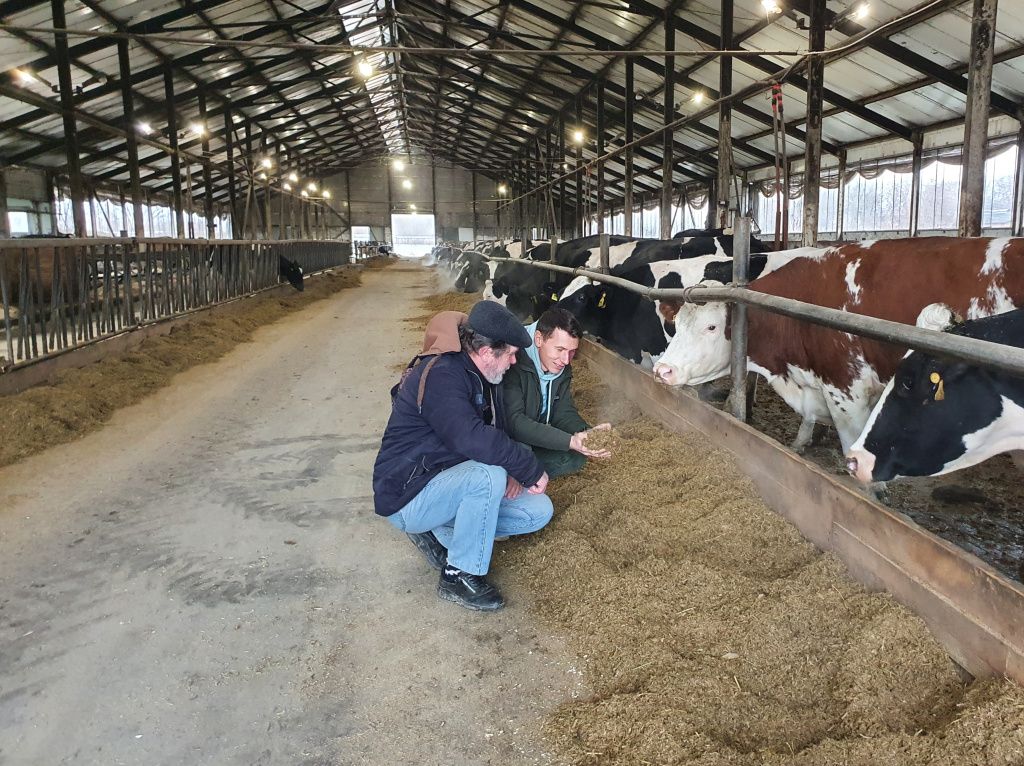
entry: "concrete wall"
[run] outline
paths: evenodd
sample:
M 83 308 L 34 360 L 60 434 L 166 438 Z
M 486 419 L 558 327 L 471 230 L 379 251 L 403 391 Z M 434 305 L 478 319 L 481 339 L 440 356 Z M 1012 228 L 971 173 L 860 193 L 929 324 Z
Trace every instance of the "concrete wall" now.
M 434 213 L 438 240 L 459 240 L 459 229 L 474 229 L 473 196 L 474 178 L 476 185 L 476 240 L 496 236 L 496 221 L 495 210 L 496 182 L 478 173 L 457 167 L 417 163 L 407 165 L 402 172 L 394 171 L 389 165 L 377 164 L 365 165 L 324 180 L 335 196 L 335 203 L 338 210 L 350 209 L 352 226 L 369 226 L 374 239 L 391 242 L 390 213 L 409 213 L 414 205 L 418 213 Z M 413 184 L 411 189 L 404 188 L 402 182 L 407 179 Z M 389 210 L 389 183 L 391 206 Z

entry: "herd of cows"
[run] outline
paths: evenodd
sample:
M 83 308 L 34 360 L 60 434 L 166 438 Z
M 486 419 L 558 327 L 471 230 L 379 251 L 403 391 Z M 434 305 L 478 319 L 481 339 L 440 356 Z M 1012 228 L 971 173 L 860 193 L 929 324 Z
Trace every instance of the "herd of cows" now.
M 1024 381 L 1005 374 L 833 330 L 751 308 L 748 315 L 748 369 L 762 376 L 802 420 L 793 448 L 800 450 L 809 442 L 816 422 L 835 426 L 851 474 L 866 484 L 902 477 L 940 475 L 979 463 L 999 453 L 1024 450 Z M 772 252 L 758 240 L 751 238 L 750 289 L 818 305 L 1018 347 L 1024 346 L 1024 317 L 1016 306 L 1024 304 L 1024 239 L 934 237 L 845 243 Z M 526 265 L 531 260 L 594 269 L 600 264 L 599 239 L 594 236 L 558 243 L 552 260 L 550 243 L 490 242 L 439 245 L 431 254 L 431 263 L 450 272 L 456 289 L 501 302 L 526 323 L 554 304 L 575 314 L 587 333 L 632 362 L 649 364 L 660 381 L 672 386 L 697 385 L 730 375 L 730 306 L 719 302 L 652 301 L 625 289 Z M 668 241 L 611 236 L 609 259 L 610 274 L 647 287 L 676 288 L 731 282 L 733 236 L 726 230 L 684 230 Z M 494 262 L 493 257 L 511 258 L 523 263 Z

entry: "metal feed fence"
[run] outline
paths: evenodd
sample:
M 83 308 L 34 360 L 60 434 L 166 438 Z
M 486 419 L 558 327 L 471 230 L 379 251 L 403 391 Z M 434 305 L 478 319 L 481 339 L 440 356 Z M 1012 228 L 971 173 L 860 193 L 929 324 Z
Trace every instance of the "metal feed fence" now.
M 280 256 L 298 263 L 306 274 L 349 263 L 352 249 L 348 243 L 327 241 L 208 240 L 100 238 L 0 239 L 0 372 L 143 325 L 210 306 L 278 285 Z

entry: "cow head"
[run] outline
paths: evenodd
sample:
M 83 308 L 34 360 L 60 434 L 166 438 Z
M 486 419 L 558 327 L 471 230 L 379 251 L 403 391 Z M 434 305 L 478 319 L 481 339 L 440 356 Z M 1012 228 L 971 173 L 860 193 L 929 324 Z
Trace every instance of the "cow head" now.
M 911 352 L 901 363 L 869 417 L 867 424 L 847 455 L 847 467 L 851 474 L 864 483 L 886 481 L 903 476 L 924 476 L 937 475 L 980 462 L 995 453 L 989 451 L 975 460 L 969 452 L 983 452 L 977 435 L 998 418 L 1003 410 L 1001 398 L 990 374 L 962 363 L 947 362 L 921 352 Z
M 656 377 L 670 385 L 698 385 L 728 375 L 730 367 L 731 342 L 727 333 L 729 316 L 727 304 L 722 302 L 711 302 L 702 305 L 691 303 L 680 305 L 674 315 L 675 334 L 654 370 Z M 717 286 L 717 282 L 706 284 Z
M 585 331 L 593 335 L 603 336 L 607 325 L 611 320 L 616 288 L 598 283 L 591 283 L 584 277 L 579 277 L 567 286 L 555 306 L 564 309 L 576 317 Z
M 297 262 L 288 259 L 279 255 L 279 274 L 280 278 L 287 282 L 295 289 L 300 292 L 304 291 L 303 271 Z

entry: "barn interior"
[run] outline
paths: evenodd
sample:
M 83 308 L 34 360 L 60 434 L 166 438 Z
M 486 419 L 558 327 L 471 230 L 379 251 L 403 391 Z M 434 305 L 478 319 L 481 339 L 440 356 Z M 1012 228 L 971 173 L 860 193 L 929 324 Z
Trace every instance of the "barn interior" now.
M 801 419 L 764 385 L 740 404 L 748 366 L 741 351 L 729 403 L 672 387 L 588 338 L 575 383 L 585 416 L 616 423 L 618 460 L 551 483 L 556 521 L 540 534 L 496 545 L 495 571 L 510 605 L 498 615 L 472 615 L 438 602 L 420 554 L 373 512 L 372 471 L 395 385 L 436 311 L 468 308 L 495 293 L 464 281 L 470 252 L 490 284 L 504 258 L 559 262 L 545 242 L 593 242 L 594 261 L 567 262 L 558 293 L 576 269 L 601 282 L 617 241 L 670 241 L 681 232 L 754 243 L 765 252 L 936 237 L 1013 243 L 1024 231 L 1024 8 L 1005 0 L 428 0 L 6 0 L 0 4 L 0 691 L 0 763 L 46 763 L 869 764 L 1024 763 L 1018 713 L 1024 705 L 1024 538 L 1016 467 L 1007 453 L 950 476 L 894 481 L 868 495 L 848 475 L 836 429 L 818 427 L 809 448 L 789 449 Z M 979 349 L 966 342 L 953 355 L 1021 375 L 1024 351 Z M 906 333 L 916 328 L 838 326 L 848 333 Z

